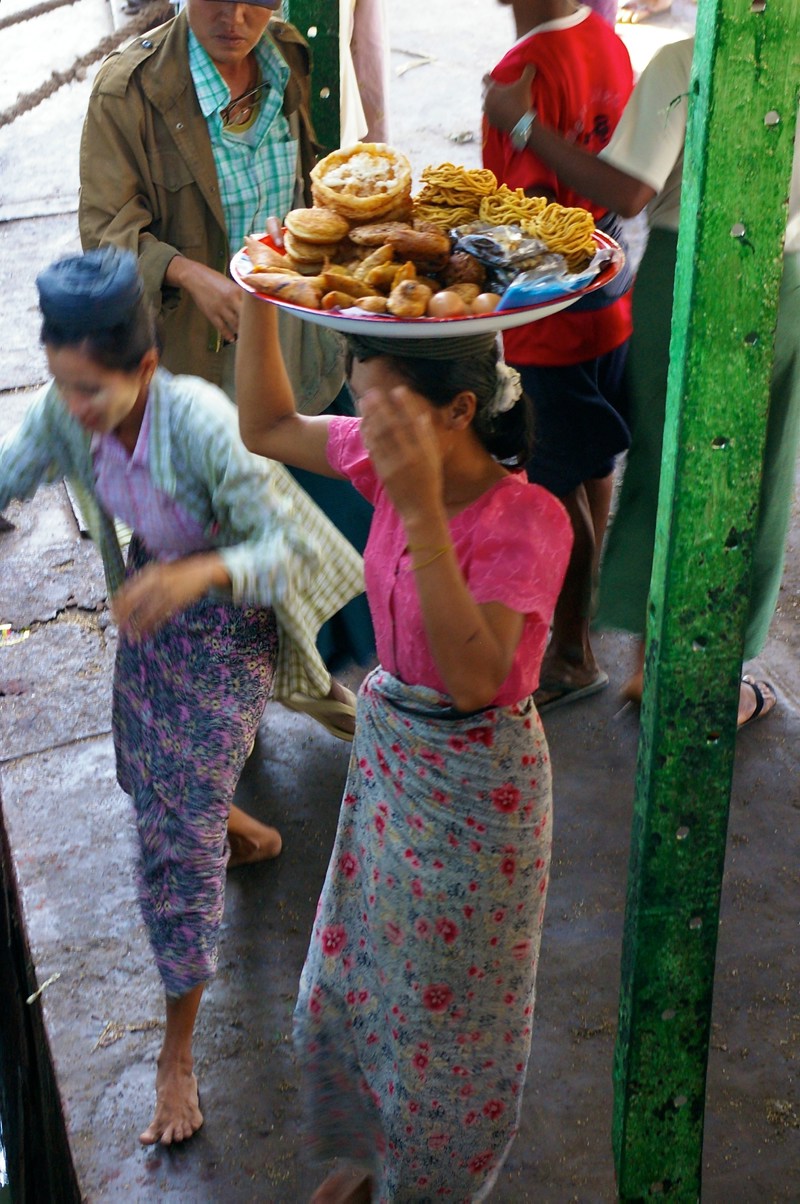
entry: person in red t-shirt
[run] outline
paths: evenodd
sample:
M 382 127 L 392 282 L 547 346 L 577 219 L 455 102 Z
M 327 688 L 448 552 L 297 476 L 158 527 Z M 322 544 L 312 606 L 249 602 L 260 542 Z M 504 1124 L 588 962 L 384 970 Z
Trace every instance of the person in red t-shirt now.
M 551 316 L 504 333 L 506 357 L 521 373 L 536 410 L 537 445 L 527 468 L 529 479 L 550 489 L 567 507 L 576 537 L 567 577 L 556 610 L 550 643 L 542 667 L 542 681 L 535 698 L 540 712 L 601 690 L 609 679 L 595 659 L 589 636 L 593 584 L 610 505 L 614 457 L 628 446 L 629 434 L 621 409 L 621 380 L 631 329 L 630 280 L 629 276 Z M 547 126 L 592 153 L 598 153 L 608 142 L 634 85 L 629 53 L 615 32 L 588 7 L 566 0 L 498 0 L 512 8 L 518 39 L 488 78 L 507 85 L 527 72 L 531 79 L 531 113 L 539 114 Z M 483 122 L 483 162 L 506 186 L 591 211 L 597 224 L 619 239 L 622 231 L 615 216 L 560 182 L 554 172 L 528 149 L 515 149 L 514 136 Z

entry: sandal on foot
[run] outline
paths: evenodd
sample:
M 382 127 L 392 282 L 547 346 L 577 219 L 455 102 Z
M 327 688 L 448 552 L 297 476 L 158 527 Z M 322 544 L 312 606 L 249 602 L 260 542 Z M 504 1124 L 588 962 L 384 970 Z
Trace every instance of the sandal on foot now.
M 764 718 L 773 710 L 777 703 L 777 696 L 771 683 L 765 680 L 757 680 L 749 675 L 743 675 L 740 682 L 749 687 L 753 692 L 755 699 L 755 709 L 738 727 L 737 731 L 742 729 L 760 718 Z
M 591 683 L 582 686 L 563 683 L 541 683 L 534 695 L 534 701 L 540 715 L 558 708 L 572 702 L 587 698 L 602 691 L 608 684 L 609 679 L 607 673 L 600 670 L 595 678 Z M 546 700 L 540 702 L 536 699 L 542 695 L 547 695 Z
M 306 714 L 318 722 L 333 735 L 342 740 L 352 742 L 354 733 L 337 721 L 345 717 L 355 720 L 356 708 L 356 699 L 352 692 L 341 686 L 347 697 L 347 702 L 331 697 L 318 698 L 298 693 L 293 694 L 287 699 L 279 700 L 286 708 L 299 713 Z

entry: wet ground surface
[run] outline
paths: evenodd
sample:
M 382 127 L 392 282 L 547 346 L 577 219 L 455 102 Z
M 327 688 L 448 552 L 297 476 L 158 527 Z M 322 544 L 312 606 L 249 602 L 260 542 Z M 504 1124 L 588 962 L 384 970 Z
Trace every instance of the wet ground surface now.
M 81 1194 L 85 1200 L 299 1201 L 307 1198 L 319 1175 L 306 1156 L 289 1032 L 297 980 L 335 826 L 349 749 L 308 720 L 270 704 L 240 786 L 239 802 L 284 833 L 284 854 L 275 862 L 230 873 L 219 973 L 203 1000 L 195 1051 L 206 1125 L 185 1148 L 141 1151 L 136 1138 L 149 1118 L 161 1019 L 160 987 L 137 911 L 131 873 L 133 840 L 128 801 L 115 784 L 110 725 L 110 677 L 115 641 L 98 558 L 79 530 L 63 486 L 55 485 L 5 512 L 16 528 L 0 537 L 0 620 L 28 637 L 0 647 L 0 793 L 31 954 L 43 1014 Z M 610 1138 L 611 1067 L 619 987 L 619 960 L 637 737 L 636 715 L 617 701 L 631 651 L 625 638 L 608 635 L 597 638 L 598 655 L 612 677 L 608 691 L 547 721 L 555 774 L 555 851 L 539 982 L 534 1045 L 520 1135 L 493 1198 L 506 1204 L 613 1201 L 615 1194 Z M 798 948 L 800 665 L 797 634 L 800 611 L 800 518 L 795 516 L 780 607 L 757 670 L 777 683 L 781 704 L 769 720 L 743 733 L 738 743 L 722 909 L 709 1074 L 703 1199 L 711 1204 L 797 1200 L 800 1175 Z M 0 432 L 14 424 L 30 400 L 30 387 L 45 378 L 32 281 L 39 267 L 76 246 L 77 143 L 92 71 L 0 129 L 0 313 L 6 340 L 0 359 Z M 393 80 L 393 142 L 410 152 L 415 169 L 443 161 L 478 164 L 477 115 L 479 78 L 512 40 L 509 12 L 490 0 L 432 0 L 414 7 L 390 0 Z M 0 89 L 0 111 L 23 89 L 21 63 L 80 14 L 84 47 L 114 28 L 114 14 L 96 0 L 50 14 L 48 32 L 29 21 L 15 31 L 8 81 Z M 631 35 L 634 58 L 680 27 L 661 18 Z

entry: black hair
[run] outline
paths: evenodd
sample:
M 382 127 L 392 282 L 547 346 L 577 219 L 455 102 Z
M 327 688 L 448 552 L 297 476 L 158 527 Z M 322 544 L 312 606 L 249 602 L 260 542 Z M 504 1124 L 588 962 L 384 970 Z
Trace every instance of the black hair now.
M 473 354 L 443 358 L 432 358 L 410 355 L 395 355 L 384 350 L 375 350 L 368 338 L 363 340 L 358 336 L 348 336 L 347 370 L 349 374 L 354 358 L 362 362 L 379 355 L 386 359 L 409 387 L 424 397 L 436 408 L 444 408 L 462 391 L 475 393 L 477 403 L 472 425 L 476 436 L 489 454 L 508 467 L 523 467 L 531 456 L 534 440 L 533 405 L 524 391 L 510 409 L 492 415 L 491 410 L 498 388 L 498 350 L 496 344 Z
M 134 373 L 147 352 L 155 348 L 160 354 L 161 340 L 155 315 L 152 306 L 142 296 L 124 321 L 112 327 L 87 333 L 44 317 L 41 329 L 41 341 L 47 347 L 58 349 L 66 347 L 81 347 L 90 359 L 103 368 L 124 373 Z

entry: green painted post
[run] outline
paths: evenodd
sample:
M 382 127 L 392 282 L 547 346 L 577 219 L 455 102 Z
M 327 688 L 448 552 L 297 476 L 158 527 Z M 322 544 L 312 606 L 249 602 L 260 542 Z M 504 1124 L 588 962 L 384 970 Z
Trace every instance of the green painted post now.
M 339 54 L 339 0 L 284 0 L 283 9 L 286 17 L 308 41 L 312 54 L 312 81 L 311 114 L 317 137 L 322 146 L 322 154 L 326 154 L 340 146 L 340 77 Z
M 652 589 L 624 940 L 619 1028 L 615 1058 L 614 1148 L 619 1196 L 626 1202 L 660 1194 L 679 1201 L 698 1201 L 700 1194 L 705 1087 L 719 908 L 735 741 L 735 725 L 753 533 L 757 510 L 789 178 L 800 85 L 800 0 L 700 0 L 692 84 L 672 333 L 667 425 Z

